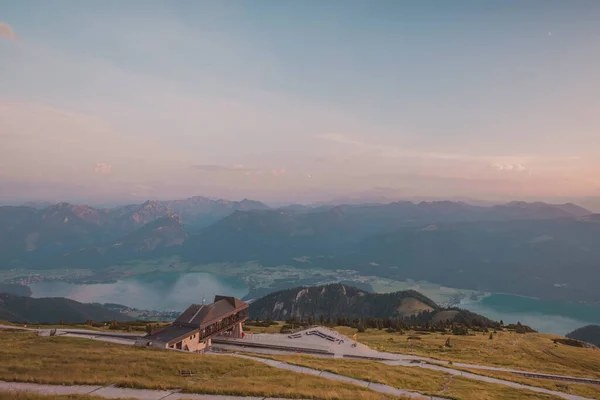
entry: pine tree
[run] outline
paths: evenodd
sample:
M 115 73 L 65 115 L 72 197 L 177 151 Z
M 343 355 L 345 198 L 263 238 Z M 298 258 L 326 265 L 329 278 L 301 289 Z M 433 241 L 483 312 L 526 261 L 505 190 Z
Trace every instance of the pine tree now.
M 365 328 L 363 324 L 361 323 L 363 322 L 360 322 L 357 327 L 357 331 L 360 333 L 364 333 L 365 332 Z

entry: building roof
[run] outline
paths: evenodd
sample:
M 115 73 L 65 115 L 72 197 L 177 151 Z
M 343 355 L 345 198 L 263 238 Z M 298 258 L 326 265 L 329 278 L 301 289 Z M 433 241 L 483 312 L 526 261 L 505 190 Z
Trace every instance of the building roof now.
M 215 296 L 215 302 L 209 305 L 204 305 L 194 304 L 189 307 L 177 318 L 174 324 L 176 324 L 199 327 L 217 319 L 223 318 L 235 312 L 248 307 L 248 304 L 234 297 L 220 296 Z
M 198 329 L 198 328 L 183 326 L 174 325 L 170 325 L 160 331 L 153 334 L 149 335 L 144 338 L 145 340 L 156 341 L 160 342 L 167 343 L 193 335 Z
M 244 302 L 234 297 L 228 296 L 224 296 L 216 295 L 214 301 L 215 303 L 221 300 L 225 300 L 229 302 L 233 307 L 238 308 L 242 308 L 248 305 Z

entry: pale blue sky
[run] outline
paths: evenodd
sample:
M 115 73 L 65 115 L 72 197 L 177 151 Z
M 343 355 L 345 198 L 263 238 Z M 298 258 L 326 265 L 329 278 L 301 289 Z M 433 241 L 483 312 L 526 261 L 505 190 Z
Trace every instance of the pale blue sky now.
M 391 200 L 414 196 L 498 199 L 600 196 L 600 43 L 600 2 L 594 1 L 236 1 L 104 1 L 24 1 L 0 2 L 0 95 L 0 201 L 14 201 L 27 198 L 88 201 L 132 200 L 200 195 L 234 198 L 250 197 L 272 201 L 308 202 L 348 196 Z

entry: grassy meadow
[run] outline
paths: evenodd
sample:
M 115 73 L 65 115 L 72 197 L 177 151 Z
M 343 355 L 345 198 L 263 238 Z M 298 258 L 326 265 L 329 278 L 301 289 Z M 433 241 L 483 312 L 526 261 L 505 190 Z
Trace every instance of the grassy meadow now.
M 183 392 L 246 396 L 257 396 L 314 399 L 383 399 L 390 398 L 359 386 L 327 380 L 323 378 L 277 369 L 254 361 L 226 356 L 189 354 L 142 348 L 76 338 L 54 337 L 39 337 L 33 333 L 6 332 L 0 331 L 0 339 L 4 345 L 0 349 L 0 380 L 54 384 L 98 384 L 105 385 L 114 384 L 120 387 L 156 389 L 179 389 Z M 192 370 L 196 374 L 192 377 L 179 376 L 179 370 Z
M 486 370 L 459 368 L 461 370 L 480 375 L 501 379 L 518 383 L 547 389 L 581 396 L 596 399 L 600 399 L 600 385 L 584 384 L 575 383 L 563 381 L 557 381 L 546 379 L 529 378 L 507 372 L 485 371 Z
M 25 392 L 0 392 L 0 400 L 99 400 L 103 398 L 97 396 L 79 395 L 47 395 Z M 113 400 L 128 400 L 123 398 Z
M 418 334 L 407 332 L 404 336 L 397 333 L 388 333 L 383 330 L 369 329 L 365 332 L 356 334 L 358 341 L 367 345 L 376 350 L 428 357 L 443 360 L 525 370 L 553 374 L 568 375 L 581 377 L 600 378 L 600 350 L 581 348 L 553 343 L 552 339 L 560 336 L 534 333 L 523 334 L 499 331 L 489 340 L 489 333 L 483 334 L 479 333 L 471 336 L 443 335 L 439 333 Z M 356 329 L 348 327 L 335 327 L 337 331 L 348 336 L 357 333 Z M 408 340 L 408 336 L 419 336 L 420 340 Z M 452 347 L 443 346 L 449 337 Z
M 391 366 L 375 361 L 370 361 L 327 358 L 303 355 L 259 355 L 262 357 L 285 362 L 292 364 L 330 372 L 372 382 L 384 384 L 401 389 L 411 390 L 424 394 L 457 399 L 474 400 L 483 400 L 494 399 L 501 400 L 524 399 L 559 399 L 559 397 L 542 394 L 530 391 L 516 389 L 497 384 L 487 383 L 450 375 L 441 371 L 437 371 L 416 367 Z

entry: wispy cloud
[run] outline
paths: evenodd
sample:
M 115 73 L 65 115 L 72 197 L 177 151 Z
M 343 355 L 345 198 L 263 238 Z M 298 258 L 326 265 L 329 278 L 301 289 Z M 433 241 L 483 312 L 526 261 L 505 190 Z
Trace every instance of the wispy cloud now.
M 345 135 L 337 133 L 329 133 L 325 134 L 321 134 L 314 136 L 319 139 L 336 143 L 362 147 L 369 147 L 369 145 L 360 141 L 350 138 Z
M 334 134 L 323 134 L 314 136 L 317 139 L 348 146 L 366 152 L 371 152 L 380 156 L 411 158 L 435 160 L 441 160 L 467 162 L 476 162 L 483 163 L 497 170 L 512 171 L 524 171 L 529 169 L 523 166 L 530 163 L 561 162 L 574 161 L 581 159 L 579 157 L 567 156 L 513 155 L 495 155 L 477 154 L 477 155 L 461 153 L 428 151 L 409 147 L 401 147 L 393 145 L 386 145 L 361 141 L 345 135 L 336 133 Z
M 192 166 L 193 169 L 205 172 L 234 172 L 247 173 L 251 173 L 263 171 L 259 169 L 246 167 L 238 164 L 230 166 L 224 165 L 214 165 L 211 164 L 207 165 L 196 165 Z
M 317 139 L 349 146 L 365 152 L 371 152 L 383 155 L 398 157 L 431 158 L 429 159 L 465 159 L 470 157 L 466 155 L 453 153 L 440 153 L 424 151 L 417 149 L 401 147 L 390 145 L 385 145 L 377 143 L 370 143 L 353 138 L 343 134 L 335 133 L 315 135 Z
M 492 163 L 490 166 L 494 169 L 499 171 L 516 172 L 523 172 L 528 171 L 526 167 L 519 163 L 514 164 L 510 164 Z
M 16 40 L 18 39 L 18 37 L 12 29 L 7 23 L 1 22 L 0 23 L 0 38 L 6 38 Z
M 111 173 L 112 171 L 112 165 L 107 163 L 97 163 L 93 171 L 97 174 L 103 175 L 107 175 Z

